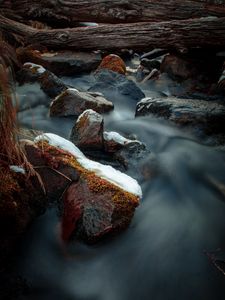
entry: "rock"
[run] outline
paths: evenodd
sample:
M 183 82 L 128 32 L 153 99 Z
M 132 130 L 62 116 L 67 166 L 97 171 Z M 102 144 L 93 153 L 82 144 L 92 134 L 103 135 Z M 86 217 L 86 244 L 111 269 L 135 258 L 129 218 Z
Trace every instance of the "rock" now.
M 69 88 L 55 98 L 52 102 L 50 106 L 50 117 L 57 116 L 57 117 L 64 116 L 78 116 L 86 110 L 91 109 L 99 113 L 103 113 L 111 111 L 114 108 L 113 103 L 105 99 L 102 94 L 95 94 L 87 92 L 80 92 L 75 89 Z
M 151 70 L 154 69 L 160 70 L 160 65 L 161 65 L 159 61 L 157 60 L 150 60 L 146 58 L 145 58 L 141 60 L 140 64 L 144 67 L 148 69 L 149 71 L 153 71 Z
M 94 52 L 89 53 L 85 52 L 62 51 L 52 52 L 48 52 L 46 48 L 41 51 L 38 51 L 33 49 L 27 48 L 20 48 L 18 52 L 19 59 L 24 63 L 28 61 L 33 63 L 42 65 L 42 66 L 55 74 L 59 76 L 70 76 L 88 72 L 92 71 L 96 69 L 100 63 L 102 59 L 100 53 Z
M 102 116 L 96 112 L 90 109 L 89 110 L 85 110 L 79 117 L 71 131 L 70 140 L 77 146 L 81 149 L 84 150 L 102 150 L 103 148 L 103 125 L 104 121 Z
M 144 144 L 137 140 L 133 139 L 128 139 L 116 132 L 105 132 L 103 133 L 104 141 L 105 151 L 110 154 L 112 155 L 113 153 L 113 158 L 114 160 L 119 162 L 126 170 L 127 168 L 132 166 L 132 170 L 136 172 L 138 171 L 138 166 L 139 162 L 146 154 L 150 153 L 146 148 Z
M 126 144 L 118 151 L 114 154 L 114 159 L 121 163 L 127 171 L 128 168 L 132 170 L 132 173 L 136 173 L 139 172 L 139 164 L 142 159 L 148 154 L 150 153 L 150 152 L 143 143 L 140 142 L 136 140 L 130 140 L 130 142 Z
M 17 74 L 17 80 L 20 85 L 22 85 L 25 83 L 34 82 L 38 81 L 41 87 L 41 88 L 48 96 L 53 97 L 57 96 L 60 93 L 66 90 L 67 86 L 65 85 L 61 79 L 60 79 L 55 75 L 47 70 L 42 66 L 31 63 L 25 63 L 22 68 Z
M 79 239 L 89 242 L 95 242 L 107 234 L 115 233 L 128 226 L 141 197 L 141 189 L 135 180 L 128 176 L 112 168 L 90 160 L 85 157 L 75 145 L 68 141 L 53 134 L 44 134 L 35 139 L 36 145 L 46 153 L 50 153 L 51 157 L 59 158 L 65 163 L 74 168 L 80 175 L 79 180 L 71 184 L 64 194 L 63 199 L 62 234 L 63 241 L 68 241 L 75 236 Z
M 138 86 L 133 81 L 126 78 L 126 76 L 117 73 L 112 71 L 108 70 L 105 69 L 100 71 L 95 74 L 95 82 L 91 88 L 89 88 L 89 91 L 101 91 L 104 93 L 108 93 L 113 92 L 114 94 L 117 93 L 129 97 L 129 99 L 132 99 L 137 101 L 142 99 L 142 98 L 146 96 L 144 94 Z
M 105 151 L 110 153 L 114 153 L 122 148 L 123 148 L 129 144 L 135 143 L 140 145 L 142 143 L 136 140 L 131 140 L 124 137 L 118 133 L 116 132 L 106 132 L 106 130 L 103 134 L 104 139 L 104 143 Z
M 181 82 L 187 80 L 192 80 L 197 87 L 200 83 L 204 83 L 208 90 L 207 83 L 211 84 L 215 82 L 215 78 L 218 78 L 219 74 L 219 70 L 221 69 L 221 59 L 212 54 L 197 51 L 186 55 L 180 55 L 170 54 L 165 56 L 161 64 L 161 68 L 160 69 L 161 73 L 166 73 L 174 80 Z
M 42 149 L 32 142 L 23 140 L 21 142 L 25 150 L 26 156 L 29 162 L 33 165 L 40 176 L 44 186 L 46 194 L 45 196 L 48 202 L 49 203 L 58 201 L 61 197 L 63 193 L 70 183 L 79 180 L 79 174 L 74 168 L 63 162 L 61 158 L 60 154 L 53 156 L 50 152 L 50 148 L 46 145 Z
M 126 66 L 123 60 L 118 56 L 114 54 L 111 54 L 104 57 L 97 70 L 97 72 L 100 70 L 105 69 L 110 70 L 117 73 L 125 75 L 126 73 Z
M 163 73 L 167 73 L 172 79 L 180 81 L 186 80 L 190 78 L 195 78 L 199 73 L 196 67 L 195 63 L 192 62 L 178 56 L 169 54 L 171 55 L 166 55 L 163 60 L 161 66 L 161 72 Z
M 136 112 L 136 116 L 141 116 L 152 115 L 166 119 L 167 119 L 181 126 L 185 126 L 191 129 L 197 136 L 201 137 L 207 135 L 225 134 L 225 106 L 218 101 L 210 101 L 191 99 L 186 99 L 171 97 L 165 98 L 145 98 L 140 101 L 137 105 Z
M 146 53 L 141 56 L 141 60 L 145 59 L 143 58 L 153 59 L 157 58 L 168 53 L 168 50 L 164 49 L 155 49 L 151 51 Z
M 144 83 L 149 80 L 155 80 L 159 79 L 160 75 L 160 71 L 156 69 L 153 69 L 142 81 L 142 83 Z

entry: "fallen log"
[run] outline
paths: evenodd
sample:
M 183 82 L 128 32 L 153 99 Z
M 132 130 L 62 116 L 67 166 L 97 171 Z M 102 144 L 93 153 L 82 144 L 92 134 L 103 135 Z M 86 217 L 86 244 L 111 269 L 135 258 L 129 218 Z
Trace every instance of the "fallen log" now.
M 136 23 L 128 24 L 104 25 L 92 27 L 69 28 L 63 29 L 39 30 L 15 21 L 10 20 L 0 15 L 0 31 L 8 34 L 16 35 L 18 41 L 25 45 L 34 44 L 40 44 L 52 49 L 94 50 L 101 49 L 113 50 L 126 48 L 135 49 L 148 49 L 160 47 L 161 48 L 179 49 L 202 47 L 219 49 L 225 47 L 225 18 L 207 17 L 208 18 L 193 19 L 169 22 L 151 23 Z
M 65 1 L 61 0 L 54 0 L 50 1 L 36 0 L 32 1 L 28 0 L 2 0 L 0 3 L 0 9 L 1 13 L 10 18 L 14 15 L 13 18 L 18 20 L 18 16 L 22 16 L 26 20 L 37 20 L 52 24 L 58 24 L 72 27 L 78 22 L 86 22 L 84 21 L 102 23 L 123 23 L 140 22 L 167 21 L 175 19 L 179 20 L 184 19 L 204 17 L 210 16 L 225 17 L 225 8 L 224 1 L 212 0 L 187 0 L 183 1 L 173 0 L 113 0 L 110 1 L 106 0 L 69 0 Z

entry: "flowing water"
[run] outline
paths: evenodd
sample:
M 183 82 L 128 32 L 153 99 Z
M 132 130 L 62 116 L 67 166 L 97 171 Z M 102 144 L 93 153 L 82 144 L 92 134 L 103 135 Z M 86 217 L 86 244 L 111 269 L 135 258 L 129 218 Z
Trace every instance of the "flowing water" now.
M 225 151 L 211 147 L 200 143 L 188 133 L 179 130 L 166 122 L 149 117 L 133 119 L 136 103 L 126 97 L 109 91 L 107 96 L 115 103 L 115 111 L 105 116 L 105 126 L 107 130 L 114 130 L 126 135 L 135 134 L 140 141 L 144 142 L 151 152 L 140 163 L 140 172 L 127 171 L 140 182 L 143 190 L 143 198 L 128 229 L 119 235 L 94 245 L 90 246 L 75 241 L 67 247 L 60 242 L 58 232 L 59 221 L 55 210 L 51 209 L 38 219 L 27 234 L 21 246 L 19 259 L 17 267 L 20 273 L 32 287 L 31 294 L 23 299 L 98 300 L 174 300 L 178 299 L 215 300 L 225 299 L 225 276 L 215 266 L 207 253 L 215 253 L 217 259 L 222 261 L 225 248 Z M 47 117 L 49 100 L 36 85 L 28 85 L 18 89 L 21 111 L 19 115 L 22 125 L 31 128 L 56 133 L 65 137 L 69 136 L 74 120 L 63 118 L 51 118 Z M 63 79 L 78 88 L 85 90 L 90 86 L 92 76 L 84 76 L 77 78 Z M 147 91 L 148 95 L 152 93 L 151 89 Z

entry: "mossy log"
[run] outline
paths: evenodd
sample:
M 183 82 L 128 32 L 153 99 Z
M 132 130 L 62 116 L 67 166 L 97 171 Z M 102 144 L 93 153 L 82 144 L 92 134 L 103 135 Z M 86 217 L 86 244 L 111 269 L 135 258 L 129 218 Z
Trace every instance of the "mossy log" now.
M 225 16 L 225 10 L 224 1 L 212 0 L 186 0 L 184 1 L 170 0 L 113 0 L 109 1 L 105 0 L 66 0 L 68 1 L 58 0 L 47 1 L 39 0 L 30 1 L 28 0 L 4 0 L 0 2 L 0 7 L 1 13 L 10 18 L 13 16 L 17 21 L 19 17 L 21 17 L 27 20 L 37 20 L 56 25 L 58 24 L 72 27 L 78 22 L 87 21 L 91 22 L 104 23 L 151 22 L 160 21 L 179 20 L 191 18 L 196 18 L 209 16 L 215 16 L 220 17 Z
M 11 20 L 0 15 L 0 32 L 17 36 L 17 40 L 24 44 L 40 44 L 52 49 L 94 50 L 101 49 L 113 50 L 126 48 L 135 49 L 149 49 L 158 47 L 163 48 L 180 49 L 200 47 L 220 49 L 225 47 L 225 17 L 221 18 L 211 17 L 168 22 L 152 23 L 147 22 L 139 23 L 120 24 L 110 25 L 108 24 L 99 26 L 89 27 L 69 28 L 65 29 L 39 30 L 18 22 Z

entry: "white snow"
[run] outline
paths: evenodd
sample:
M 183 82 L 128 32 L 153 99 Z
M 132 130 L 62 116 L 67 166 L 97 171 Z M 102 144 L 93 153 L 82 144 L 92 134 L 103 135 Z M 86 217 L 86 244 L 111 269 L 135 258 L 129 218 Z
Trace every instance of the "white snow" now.
M 34 142 L 38 142 L 42 140 L 48 141 L 47 142 L 51 145 L 57 147 L 61 149 L 69 152 L 77 158 L 85 158 L 84 154 L 71 142 L 70 141 L 55 134 L 49 133 L 45 133 L 38 136 L 34 139 Z
M 14 171 L 13 172 L 25 174 L 26 172 L 24 168 L 20 166 L 14 165 L 10 165 L 10 170 Z
M 139 141 L 135 140 L 131 140 L 124 137 L 118 133 L 116 132 L 106 132 L 106 130 L 103 134 L 105 140 L 108 141 L 114 141 L 119 144 L 123 145 L 133 142 L 140 143 Z
M 46 70 L 43 66 L 29 62 L 24 63 L 24 66 L 27 66 L 31 68 L 36 68 L 38 73 L 41 74 L 43 74 Z
M 66 92 L 67 91 L 70 91 L 79 92 L 77 89 L 73 88 L 67 88 Z
M 121 188 L 126 191 L 139 197 L 142 197 L 142 191 L 140 186 L 136 180 L 129 176 L 117 170 L 110 166 L 99 163 L 86 158 L 84 154 L 71 142 L 57 135 L 50 133 L 47 133 L 37 136 L 34 141 L 37 142 L 43 140 L 48 141 L 50 145 L 54 146 L 67 151 L 71 153 L 77 159 L 78 163 L 86 169 L 94 172 L 98 176 Z

